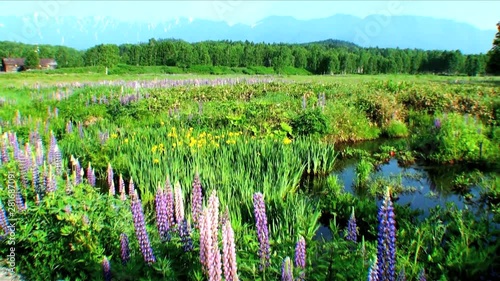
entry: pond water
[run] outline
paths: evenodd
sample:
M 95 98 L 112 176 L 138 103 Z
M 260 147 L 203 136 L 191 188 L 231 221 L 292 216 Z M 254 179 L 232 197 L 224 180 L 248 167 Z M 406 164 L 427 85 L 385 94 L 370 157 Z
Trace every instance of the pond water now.
M 394 200 L 394 204 L 409 205 L 411 209 L 421 211 L 420 219 L 428 217 L 430 209 L 440 206 L 444 207 L 451 202 L 460 209 L 468 208 L 478 215 L 484 214 L 487 210 L 486 205 L 480 201 L 480 187 L 472 184 L 469 195 L 464 195 L 453 189 L 453 182 L 456 177 L 462 174 L 469 174 L 473 172 L 480 172 L 485 177 L 498 176 L 498 174 L 474 169 L 465 165 L 431 165 L 422 162 L 402 167 L 393 156 L 377 167 L 370 177 L 371 181 L 378 180 L 383 182 L 392 178 L 411 191 L 402 193 Z M 360 197 L 364 197 L 363 190 L 356 188 L 356 168 L 360 160 L 356 158 L 343 158 L 339 156 L 336 162 L 336 166 L 333 172 L 344 185 L 344 191 Z M 405 140 L 379 140 L 346 146 L 341 146 L 338 151 L 348 148 L 362 149 L 372 153 L 377 151 L 382 145 L 400 147 Z M 313 192 L 325 190 L 327 182 L 325 178 L 316 178 L 304 181 L 303 185 Z M 324 223 L 317 232 L 317 238 L 321 237 L 326 240 L 330 240 L 332 235 L 328 226 Z

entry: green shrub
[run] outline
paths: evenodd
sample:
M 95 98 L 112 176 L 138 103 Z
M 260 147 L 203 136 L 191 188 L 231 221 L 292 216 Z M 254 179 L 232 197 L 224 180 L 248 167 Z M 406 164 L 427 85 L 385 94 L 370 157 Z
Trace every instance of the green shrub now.
M 492 143 L 485 135 L 485 131 L 484 127 L 481 123 L 470 118 L 459 114 L 449 114 L 446 116 L 438 118 L 440 124 L 437 126 L 429 124 L 430 132 L 429 136 L 431 148 L 429 159 L 440 162 L 449 162 L 462 161 L 466 162 L 492 160 L 498 159 L 499 152 L 499 148 Z
M 330 138 L 334 141 L 337 142 L 356 141 L 376 139 L 380 134 L 380 129 L 375 124 L 370 122 L 365 113 L 353 106 L 349 106 L 340 102 L 336 102 L 327 107 L 325 111 L 325 115 L 328 116 L 330 128 L 329 131 L 331 134 Z
M 401 121 L 397 120 L 392 120 L 387 126 L 385 129 L 385 133 L 388 137 L 392 138 L 396 138 L 407 137 L 409 134 L 408 129 L 405 123 Z
M 292 122 L 293 131 L 298 135 L 303 135 L 301 136 L 309 135 L 313 135 L 322 136 L 326 134 L 328 130 L 327 120 L 325 116 L 321 110 L 317 108 L 313 109 L 309 109 L 304 111 L 293 119 Z

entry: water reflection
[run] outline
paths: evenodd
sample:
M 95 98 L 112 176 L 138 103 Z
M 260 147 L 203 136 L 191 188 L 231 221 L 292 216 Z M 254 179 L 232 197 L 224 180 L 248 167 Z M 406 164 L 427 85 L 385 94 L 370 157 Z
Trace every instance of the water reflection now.
M 404 192 L 394 199 L 398 204 L 408 205 L 413 209 L 422 211 L 422 217 L 427 217 L 430 209 L 440 206 L 444 208 L 449 201 L 454 204 L 460 209 L 468 208 L 479 215 L 484 214 L 486 207 L 479 202 L 480 192 L 480 187 L 472 185 L 469 193 L 454 189 L 454 180 L 460 175 L 479 171 L 465 165 L 431 165 L 422 162 L 407 166 L 399 165 L 397 159 L 388 156 L 389 161 L 378 166 L 375 172 L 371 174 L 371 181 L 378 179 L 382 182 L 391 178 L 395 178 L 405 188 L 413 190 L 413 192 Z M 345 191 L 360 197 L 368 196 L 366 188 L 357 188 L 355 184 L 356 180 L 356 168 L 360 159 L 338 157 L 334 173 L 342 181 Z M 351 148 L 362 149 L 371 153 L 375 152 L 382 146 L 390 146 L 404 150 L 407 146 L 406 140 L 378 140 L 347 146 Z M 320 178 L 306 178 L 302 183 L 309 193 L 319 196 L 327 192 L 327 180 L 324 176 Z M 482 176 L 487 177 L 498 176 L 498 173 L 483 171 Z M 340 152 L 347 147 L 337 146 Z

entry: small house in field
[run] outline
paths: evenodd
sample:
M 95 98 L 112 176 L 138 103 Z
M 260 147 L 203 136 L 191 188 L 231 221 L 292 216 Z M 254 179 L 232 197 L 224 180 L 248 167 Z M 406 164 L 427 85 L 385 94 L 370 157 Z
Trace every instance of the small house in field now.
M 40 68 L 44 70 L 56 69 L 57 65 L 57 61 L 56 63 L 55 59 L 40 59 Z
M 21 71 L 26 70 L 25 63 L 25 58 L 3 58 L 2 61 L 2 68 L 1 70 L 5 72 L 17 72 Z M 40 58 L 40 63 L 38 69 L 45 70 L 56 69 L 58 63 L 54 60 L 56 59 L 46 58 L 42 58 L 41 60 Z
M 7 72 L 16 72 L 24 70 L 24 65 L 25 59 L 23 58 L 3 58 L 2 61 L 2 71 Z

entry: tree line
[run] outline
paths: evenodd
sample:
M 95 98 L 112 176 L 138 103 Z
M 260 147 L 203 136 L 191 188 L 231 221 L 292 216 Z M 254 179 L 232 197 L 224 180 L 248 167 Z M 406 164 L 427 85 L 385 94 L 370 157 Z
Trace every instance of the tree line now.
M 212 66 L 243 67 L 272 67 L 278 73 L 284 69 L 290 67 L 305 69 L 315 74 L 351 74 L 355 73 L 364 74 L 409 74 L 428 73 L 477 75 L 485 73 L 488 60 L 488 56 L 484 54 L 472 55 L 462 54 L 459 50 L 448 51 L 388 48 L 362 48 L 348 42 L 332 40 L 302 44 L 279 44 L 225 41 L 208 41 L 192 43 L 180 40 L 168 39 L 151 39 L 147 42 L 135 44 L 100 44 L 83 51 L 63 46 L 40 45 L 36 46 L 10 42 L 0 42 L 0 57 L 24 57 L 35 48 L 39 48 L 39 58 L 55 58 L 59 67 L 103 66 L 112 67 L 118 64 L 125 64 L 135 66 L 174 66 L 185 68 L 197 65 Z

